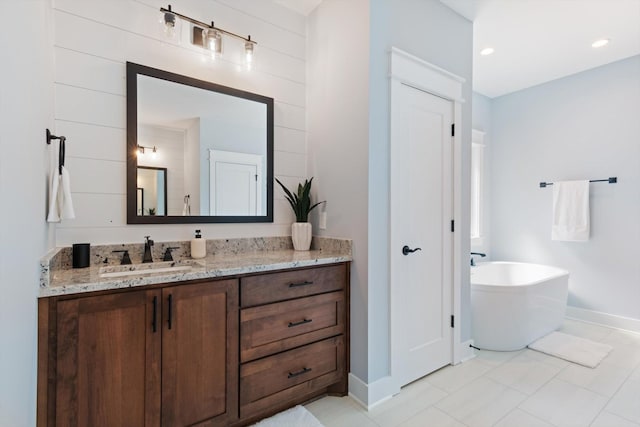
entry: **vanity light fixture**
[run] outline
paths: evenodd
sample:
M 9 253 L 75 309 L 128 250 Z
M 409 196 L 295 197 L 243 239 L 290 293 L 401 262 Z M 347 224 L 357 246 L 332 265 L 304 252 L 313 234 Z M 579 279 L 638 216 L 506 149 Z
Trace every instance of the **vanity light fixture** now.
M 210 51 L 213 59 L 222 55 L 223 36 L 226 36 L 238 39 L 244 42 L 244 62 L 247 69 L 250 69 L 254 61 L 253 57 L 256 41 L 252 40 L 250 35 L 245 37 L 223 29 L 215 27 L 213 20 L 210 25 L 173 11 L 170 4 L 167 8 L 161 7 L 160 11 L 163 15 L 164 24 L 166 28 L 165 33 L 168 37 L 172 30 L 176 32 L 177 18 L 189 22 L 193 25 L 192 38 L 192 43 L 202 47 Z
M 487 56 L 493 54 L 495 50 L 491 47 L 486 47 L 480 51 L 480 55 L 485 56 Z
M 155 159 L 157 158 L 157 149 L 154 145 L 153 147 L 147 146 L 137 145 L 137 149 L 136 153 L 138 157 L 146 155 L 145 154 L 145 150 L 151 150 L 152 152 L 152 158 Z
M 606 46 L 609 42 L 611 40 L 607 39 L 600 39 L 593 42 L 592 45 L 593 48 L 598 48 Z

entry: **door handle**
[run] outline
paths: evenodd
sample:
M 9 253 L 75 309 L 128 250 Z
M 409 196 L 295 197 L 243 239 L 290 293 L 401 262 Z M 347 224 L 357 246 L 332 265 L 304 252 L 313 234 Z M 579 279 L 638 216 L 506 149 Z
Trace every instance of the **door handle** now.
M 406 245 L 402 248 L 402 252 L 405 256 L 411 253 L 413 253 L 417 251 L 421 251 L 422 249 L 419 247 L 418 247 L 414 249 L 408 248 L 410 247 Z

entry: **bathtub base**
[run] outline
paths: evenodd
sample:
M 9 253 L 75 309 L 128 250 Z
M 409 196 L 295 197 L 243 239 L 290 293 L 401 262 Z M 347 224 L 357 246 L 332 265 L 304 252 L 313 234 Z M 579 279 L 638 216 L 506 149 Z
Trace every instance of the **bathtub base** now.
M 543 280 L 533 280 L 529 283 L 505 284 L 481 284 L 471 282 L 472 326 L 474 345 L 481 349 L 497 351 L 513 351 L 523 349 L 529 344 L 561 327 L 564 320 L 568 290 L 568 273 L 563 270 L 545 266 L 540 266 L 557 270 L 556 274 Z M 517 268 L 517 263 L 483 263 L 487 264 L 509 264 L 508 268 Z M 523 264 L 530 268 L 531 264 Z

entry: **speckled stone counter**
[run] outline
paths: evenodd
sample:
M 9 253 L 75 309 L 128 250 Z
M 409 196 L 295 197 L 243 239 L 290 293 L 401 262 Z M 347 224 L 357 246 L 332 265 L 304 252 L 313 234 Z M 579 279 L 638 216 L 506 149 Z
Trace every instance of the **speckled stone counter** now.
M 41 259 L 40 297 L 46 297 L 134 287 L 162 283 L 176 282 L 238 275 L 351 261 L 352 257 L 352 244 L 351 240 L 314 237 L 311 251 L 293 251 L 290 237 L 266 238 L 207 240 L 207 257 L 197 260 L 191 260 L 188 242 L 158 242 L 154 247 L 153 255 L 155 260 L 161 260 L 164 248 L 172 246 L 181 248 L 174 253 L 175 262 L 155 262 L 154 266 L 166 270 L 161 272 L 139 271 L 133 275 L 118 276 L 119 272 L 146 267 L 150 264 L 139 265 L 144 245 L 134 244 L 91 246 L 91 267 L 76 269 L 71 268 L 71 248 L 57 248 L 52 250 Z M 130 250 L 133 266 L 120 266 L 118 260 L 111 251 L 120 249 Z M 115 273 L 116 277 L 104 277 L 109 275 Z

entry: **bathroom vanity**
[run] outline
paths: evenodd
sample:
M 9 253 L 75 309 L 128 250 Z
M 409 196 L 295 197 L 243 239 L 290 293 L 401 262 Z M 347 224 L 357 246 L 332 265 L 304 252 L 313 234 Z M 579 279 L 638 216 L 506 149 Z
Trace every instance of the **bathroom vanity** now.
M 105 426 L 184 426 L 189 425 L 226 426 L 245 425 L 323 394 L 346 395 L 349 366 L 349 275 L 351 256 L 350 247 L 297 252 L 289 249 L 240 251 L 210 255 L 199 263 L 175 262 L 172 266 L 160 265 L 160 272 L 138 266 L 93 265 L 83 270 L 66 270 L 54 254 L 44 263 L 39 304 L 38 395 L 38 425 Z

